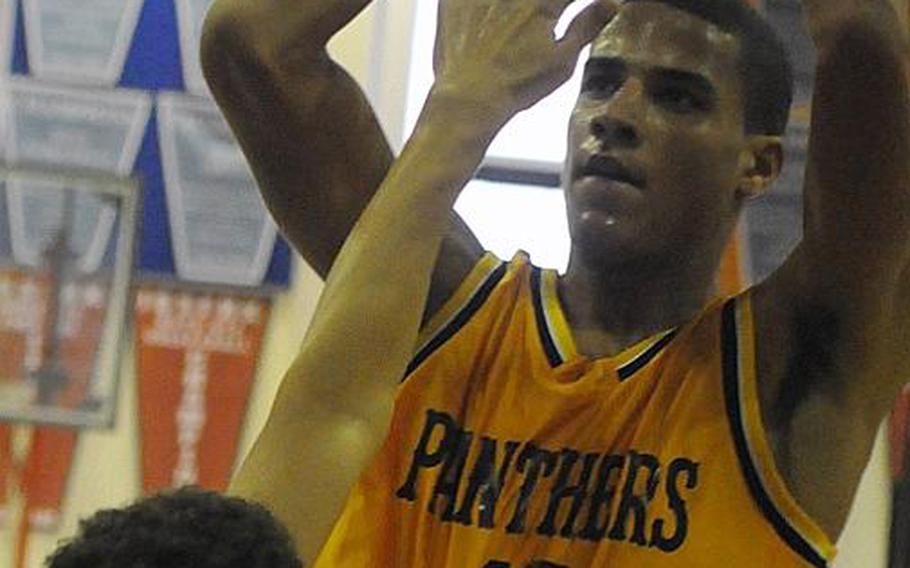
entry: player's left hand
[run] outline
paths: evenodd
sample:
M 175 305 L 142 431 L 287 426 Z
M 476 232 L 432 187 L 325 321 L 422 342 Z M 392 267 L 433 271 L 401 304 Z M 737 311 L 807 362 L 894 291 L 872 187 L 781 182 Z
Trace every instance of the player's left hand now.
M 481 101 L 497 115 L 509 116 L 531 106 L 570 78 L 582 48 L 590 43 L 615 14 L 619 3 L 615 0 L 597 0 L 579 13 L 570 24 L 564 37 L 558 40 L 554 36 L 554 29 L 561 14 L 574 0 L 440 0 L 437 38 L 434 55 L 435 90 L 446 92 L 450 98 Z

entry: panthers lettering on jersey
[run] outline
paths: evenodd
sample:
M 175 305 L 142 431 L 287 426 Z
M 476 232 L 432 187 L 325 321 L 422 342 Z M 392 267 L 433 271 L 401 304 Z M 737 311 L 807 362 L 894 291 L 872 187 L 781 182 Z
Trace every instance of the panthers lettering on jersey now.
M 712 304 L 690 324 L 652 336 L 614 357 L 591 359 L 578 353 L 558 297 L 556 272 L 536 269 L 522 252 L 507 264 L 487 254 L 421 334 L 420 346 L 400 388 L 388 438 L 353 490 L 316 567 L 584 568 L 591 566 L 827 566 L 835 552 L 829 538 L 797 504 L 777 473 L 761 422 L 755 382 L 753 338 L 749 294 Z

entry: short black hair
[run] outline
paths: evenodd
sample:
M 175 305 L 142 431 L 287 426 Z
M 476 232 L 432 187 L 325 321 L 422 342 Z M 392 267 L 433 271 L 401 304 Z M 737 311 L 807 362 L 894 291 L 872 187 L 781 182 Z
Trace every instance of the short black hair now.
M 658 2 L 689 13 L 710 22 L 722 30 L 738 38 L 740 43 L 739 64 L 743 95 L 745 131 L 750 134 L 782 135 L 786 128 L 793 96 L 793 71 L 786 49 L 775 31 L 764 18 L 743 0 L 626 0 L 626 3 L 644 1 Z
M 302 568 L 302 563 L 297 556 L 289 533 L 263 506 L 240 499 L 192 487 L 151 495 L 124 508 L 103 510 L 80 522 L 78 535 L 58 548 L 46 561 L 46 567 L 54 568 Z

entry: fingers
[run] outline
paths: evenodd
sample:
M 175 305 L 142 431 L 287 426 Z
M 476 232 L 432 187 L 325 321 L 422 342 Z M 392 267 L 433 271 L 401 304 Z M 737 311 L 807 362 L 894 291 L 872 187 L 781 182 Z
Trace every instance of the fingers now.
M 576 55 L 583 47 L 592 42 L 615 15 L 619 7 L 620 2 L 616 0 L 597 0 L 580 12 L 571 22 L 563 38 L 559 40 L 560 46 L 570 53 Z

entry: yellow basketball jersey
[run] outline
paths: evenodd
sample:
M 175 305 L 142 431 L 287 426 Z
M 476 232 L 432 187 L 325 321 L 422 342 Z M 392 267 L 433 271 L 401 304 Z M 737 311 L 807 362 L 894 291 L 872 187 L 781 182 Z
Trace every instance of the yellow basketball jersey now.
M 756 393 L 752 324 L 748 294 L 712 304 L 691 324 L 653 336 L 614 357 L 593 360 L 578 354 L 557 296 L 557 273 L 534 267 L 521 252 L 508 264 L 486 254 L 450 301 L 426 327 L 420 348 L 401 385 L 388 439 L 351 494 L 316 567 L 582 568 L 591 566 L 666 567 L 737 567 L 827 566 L 835 551 L 829 539 L 796 503 L 776 471 L 761 422 Z

